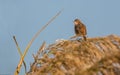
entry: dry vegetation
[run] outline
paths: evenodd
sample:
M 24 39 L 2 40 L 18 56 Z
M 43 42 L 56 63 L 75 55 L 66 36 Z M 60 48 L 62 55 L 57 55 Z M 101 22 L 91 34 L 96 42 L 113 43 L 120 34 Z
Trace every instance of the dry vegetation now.
M 34 41 L 43 30 L 54 20 L 60 15 L 63 10 L 63 9 L 60 11 L 54 16 L 49 20 L 51 21 L 49 21 L 36 33 L 30 41 L 26 47 L 23 53 L 22 53 L 20 48 L 14 35 L 13 38 L 15 42 L 16 46 L 21 57 L 19 62 L 15 70 L 14 75 L 19 75 L 19 73 L 21 69 L 22 64 L 23 62 L 25 69 L 25 73 L 26 71 L 26 64 L 24 60 L 25 57 L 29 49 Z
M 33 55 L 34 59 L 34 62 L 31 64 L 29 72 L 28 71 L 27 75 L 120 75 L 120 51 L 119 53 L 120 47 L 120 37 L 114 35 L 110 35 L 105 37 L 92 38 L 88 38 L 88 40 L 87 41 L 79 40 L 59 40 L 55 43 L 50 45 L 47 47 L 45 47 L 45 41 L 38 51 L 36 55 Z

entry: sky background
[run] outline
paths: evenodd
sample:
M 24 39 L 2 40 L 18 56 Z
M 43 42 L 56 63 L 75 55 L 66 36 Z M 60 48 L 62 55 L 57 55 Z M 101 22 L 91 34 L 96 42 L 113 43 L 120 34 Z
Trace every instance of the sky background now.
M 48 45 L 55 42 L 55 40 L 60 39 L 68 39 L 72 36 L 74 35 L 73 22 L 74 19 L 78 18 L 87 26 L 88 36 L 89 37 L 103 36 L 111 34 L 115 34 L 120 35 L 120 0 L 0 0 L 0 74 L 8 74 L 13 75 L 13 74 L 18 63 L 20 59 L 16 46 L 12 38 L 13 35 L 15 35 L 22 51 L 24 51 L 25 48 L 30 40 L 40 28 L 44 25 L 58 12 L 62 9 L 64 8 L 64 10 L 37 38 L 34 42 L 30 48 L 25 60 L 27 64 L 27 69 L 29 70 L 30 63 L 34 61 L 33 60 L 32 54 L 35 54 L 44 40 L 47 44 Z M 20 75 L 24 74 L 24 69 L 23 69 L 20 74 Z

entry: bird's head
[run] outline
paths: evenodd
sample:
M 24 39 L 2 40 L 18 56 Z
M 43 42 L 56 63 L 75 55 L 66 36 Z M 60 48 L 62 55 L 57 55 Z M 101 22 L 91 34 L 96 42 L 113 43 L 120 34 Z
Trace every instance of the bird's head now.
M 78 19 L 75 19 L 74 21 L 74 25 L 78 25 L 82 22 Z

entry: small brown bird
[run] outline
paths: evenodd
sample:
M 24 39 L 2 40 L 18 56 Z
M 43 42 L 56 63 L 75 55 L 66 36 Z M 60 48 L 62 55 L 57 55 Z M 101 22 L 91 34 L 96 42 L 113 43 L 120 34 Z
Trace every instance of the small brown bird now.
M 87 32 L 86 27 L 79 19 L 75 19 L 74 22 L 75 27 L 74 25 L 75 34 L 77 34 L 71 38 L 75 38 L 80 36 L 83 37 L 83 38 L 86 42 L 87 38 L 86 39 Z

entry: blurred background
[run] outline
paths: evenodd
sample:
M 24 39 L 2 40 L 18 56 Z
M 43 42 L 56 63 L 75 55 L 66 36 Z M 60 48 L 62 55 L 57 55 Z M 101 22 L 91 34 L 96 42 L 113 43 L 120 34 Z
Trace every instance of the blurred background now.
M 44 0 L 0 0 L 0 74 L 8 74 L 13 75 L 13 74 L 20 59 L 16 46 L 12 37 L 14 35 L 15 35 L 20 47 L 22 51 L 23 52 L 28 43 L 38 30 L 44 25 L 58 12 L 62 9 L 64 8 L 64 10 L 37 38 L 32 45 L 29 50 L 25 58 L 25 60 L 27 64 L 27 69 L 29 70 L 30 65 L 33 61 L 32 53 L 33 55 L 34 53 L 35 55 L 43 41 L 46 41 L 47 45 L 54 43 L 56 39 L 68 39 L 72 36 L 74 35 L 74 29 L 73 20 L 77 18 L 78 18 L 87 26 L 88 36 L 89 37 L 103 36 L 107 35 L 112 34 L 120 35 L 120 29 L 119 31 L 120 25 L 120 0 L 71 0 Z M 22 69 L 20 73 L 20 75 L 24 75 L 24 69 L 22 66 Z

